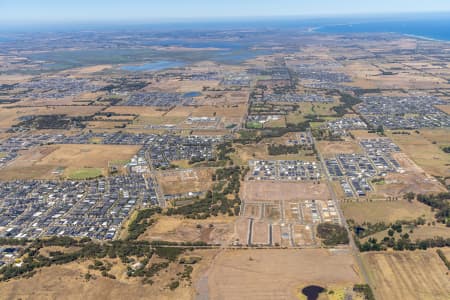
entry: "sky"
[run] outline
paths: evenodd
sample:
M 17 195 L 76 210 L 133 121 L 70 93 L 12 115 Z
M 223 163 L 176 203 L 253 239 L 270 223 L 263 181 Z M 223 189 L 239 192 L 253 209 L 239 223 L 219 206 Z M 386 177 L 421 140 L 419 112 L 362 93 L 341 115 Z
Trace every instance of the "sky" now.
M 288 16 L 350 15 L 388 13 L 415 12 L 450 12 L 450 0 L 335 0 L 126 0 L 122 1 L 112 0 L 0 0 L 0 23 L 14 22 L 14 23 L 78 21 L 84 22 L 89 21 L 149 21 L 172 20 L 203 19 L 225 18 L 229 17 Z

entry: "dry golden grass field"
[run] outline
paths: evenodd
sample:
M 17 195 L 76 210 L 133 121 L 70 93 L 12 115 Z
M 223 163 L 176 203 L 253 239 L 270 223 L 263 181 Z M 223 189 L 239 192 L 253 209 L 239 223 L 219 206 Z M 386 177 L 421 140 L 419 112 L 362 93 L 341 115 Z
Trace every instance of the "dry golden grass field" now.
M 353 258 L 344 250 L 336 252 L 320 249 L 304 249 L 302 250 L 247 250 L 243 251 L 227 250 L 220 253 L 216 258 L 205 275 L 207 279 L 209 290 L 209 299 L 265 299 L 297 299 L 299 288 L 309 284 L 318 284 L 322 286 L 337 285 L 351 286 L 360 281 Z
M 101 129 L 101 130 L 108 129 L 112 129 L 117 130 L 125 128 L 126 125 L 127 127 L 128 122 L 116 121 L 91 121 L 84 123 L 86 124 L 86 128 L 90 130 Z
M 161 240 L 175 242 L 194 242 L 201 241 L 212 244 L 230 245 L 232 243 L 234 236 L 234 222 L 237 218 L 221 216 L 207 219 L 208 220 L 198 220 L 186 219 L 179 217 L 170 217 L 162 216 L 157 218 L 157 222 L 146 231 L 140 238 L 142 240 Z
M 436 253 L 434 249 L 427 251 L 368 253 L 362 255 L 367 269 L 375 287 L 375 296 L 379 299 L 387 300 L 410 299 L 424 300 L 422 299 L 447 300 L 450 293 L 450 279 L 447 268 Z
M 212 176 L 214 172 L 214 169 L 208 168 L 200 168 L 198 169 L 192 169 L 172 171 L 165 171 L 157 173 L 157 179 L 160 186 L 162 190 L 165 194 L 181 194 L 191 192 L 197 192 L 206 191 L 211 188 L 212 184 Z
M 442 151 L 437 144 L 432 144 L 434 143 L 420 134 L 412 133 L 409 135 L 401 135 L 387 134 L 417 165 L 425 170 L 428 174 L 438 176 L 450 176 L 450 156 Z M 433 134 L 428 133 L 428 139 Z
M 422 168 L 418 166 L 404 153 L 393 153 L 392 155 L 399 163 L 403 170 L 399 173 L 391 173 L 386 176 L 383 184 L 373 184 L 374 189 L 375 190 L 369 193 L 369 198 L 377 200 L 395 197 L 403 197 L 404 194 L 411 192 L 418 194 L 424 194 L 445 192 L 446 188 L 435 178 L 426 173 Z
M 352 141 L 333 142 L 327 141 L 320 141 L 316 144 L 319 152 L 325 157 L 332 157 L 336 155 L 337 154 L 344 154 L 361 153 L 362 151 L 361 147 L 356 142 Z
M 70 177 L 72 173 L 85 169 L 100 170 L 100 174 L 107 175 L 108 169 L 108 163 L 112 161 L 125 161 L 130 159 L 136 154 L 140 147 L 136 146 L 108 145 L 92 145 L 60 145 L 42 146 L 36 149 L 31 149 L 24 152 L 0 173 L 0 179 L 6 180 L 11 179 L 40 179 L 55 178 L 61 175 Z M 57 168 L 61 168 L 64 172 L 60 174 L 53 173 Z
M 409 202 L 405 200 L 399 200 L 397 201 L 383 201 L 361 202 L 351 202 L 341 203 L 341 208 L 343 211 L 346 219 L 353 219 L 358 223 L 369 222 L 373 223 L 380 222 L 394 222 L 398 220 L 413 220 L 424 215 L 427 220 L 434 220 L 434 214 L 429 207 L 417 201 Z
M 423 226 L 414 229 L 412 235 L 411 233 L 411 238 L 412 240 L 419 239 L 426 239 L 430 238 L 441 237 L 446 238 L 444 239 L 450 238 L 450 231 L 448 227 L 447 228 L 445 224 L 439 223 L 431 223 L 431 225 Z
M 176 262 L 170 264 L 167 269 L 159 272 L 153 277 L 154 285 L 142 284 L 141 278 L 127 277 L 127 266 L 121 263 L 119 259 L 105 259 L 113 265 L 110 274 L 115 275 L 116 279 L 105 278 L 97 271 L 88 269 L 88 265 L 94 261 L 75 262 L 63 265 L 57 265 L 41 269 L 32 277 L 28 279 L 11 280 L 0 284 L 0 298 L 15 300 L 46 300 L 51 299 L 88 300 L 109 299 L 113 300 L 132 299 L 161 299 L 165 300 L 178 299 L 182 300 L 189 299 L 195 299 L 195 290 L 193 285 L 189 285 L 186 281 L 180 281 L 180 286 L 172 292 L 167 286 L 183 269 L 183 265 Z M 209 266 L 217 251 L 213 250 L 197 250 L 186 254 L 190 256 L 200 257 L 201 261 L 193 266 L 192 280 L 195 282 L 201 273 Z M 160 258 L 153 256 L 150 263 L 163 261 Z M 85 276 L 88 272 L 95 277 L 86 281 Z

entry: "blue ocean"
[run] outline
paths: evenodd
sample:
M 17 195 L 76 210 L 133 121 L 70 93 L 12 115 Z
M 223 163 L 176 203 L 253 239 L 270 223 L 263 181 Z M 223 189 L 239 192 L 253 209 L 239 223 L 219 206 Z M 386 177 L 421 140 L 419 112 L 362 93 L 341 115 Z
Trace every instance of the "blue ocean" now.
M 169 32 L 173 30 L 234 30 L 238 29 L 251 30 L 260 29 L 277 30 L 302 30 L 314 28 L 314 32 L 325 33 L 369 33 L 388 32 L 418 36 L 426 38 L 450 41 L 450 12 L 445 13 L 431 13 L 360 16 L 356 15 L 348 16 L 312 17 L 280 17 L 276 18 L 270 17 L 248 18 L 244 19 L 240 18 L 216 20 L 199 20 L 174 22 L 139 24 L 112 23 L 108 24 L 68 24 L 57 26 L 59 32 L 70 31 L 97 30 L 103 31 L 138 30 L 159 30 Z M 212 44 L 208 42 L 196 41 L 194 42 L 168 39 L 163 45 L 176 45 L 188 47 L 216 47 L 221 48 L 225 47 L 233 50 L 242 49 L 242 44 L 229 42 L 220 43 L 216 41 Z M 45 32 L 54 30 L 56 24 L 42 24 L 33 26 L 23 25 L 0 26 L 0 32 L 10 33 L 15 32 Z M 9 36 L 0 35 L 0 42 L 10 41 Z
M 396 18 L 392 17 L 384 19 L 372 19 L 364 20 L 360 19 L 356 20 L 342 20 L 341 23 L 331 24 L 320 26 L 315 32 L 328 33 L 374 33 L 387 32 L 411 35 L 425 38 L 450 41 L 450 14 L 437 14 L 435 15 L 421 15 L 414 17 L 412 16 L 400 18 Z

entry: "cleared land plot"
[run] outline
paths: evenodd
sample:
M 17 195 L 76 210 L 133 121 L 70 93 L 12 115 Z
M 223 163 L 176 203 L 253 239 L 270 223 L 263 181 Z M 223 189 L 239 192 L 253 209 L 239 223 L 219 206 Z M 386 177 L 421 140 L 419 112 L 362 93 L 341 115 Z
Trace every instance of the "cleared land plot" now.
M 375 286 L 375 295 L 380 299 L 427 299 L 446 300 L 450 294 L 450 284 L 449 275 L 446 275 L 447 269 L 433 249 L 429 251 L 399 252 L 387 253 L 364 253 L 363 258 Z
M 424 215 L 427 220 L 434 220 L 434 214 L 429 207 L 417 201 L 409 202 L 405 200 L 399 200 L 397 201 L 382 201 L 341 203 L 341 207 L 346 218 L 355 220 L 358 223 L 369 222 L 373 223 L 378 222 L 394 222 L 398 220 L 413 220 Z
M 289 182 L 269 181 L 265 182 L 259 181 L 245 181 L 241 189 L 241 199 L 254 202 L 260 201 L 281 200 L 291 201 L 292 200 L 308 200 L 312 199 L 323 200 L 328 200 L 330 197 L 329 191 L 325 183 L 317 184 L 306 182 Z
M 436 105 L 437 108 L 448 114 L 450 114 L 450 105 Z
M 307 246 L 314 245 L 313 237 L 311 227 L 307 225 L 295 225 L 294 228 L 294 241 L 297 246 Z
M 161 240 L 175 242 L 191 242 L 202 241 L 207 243 L 228 245 L 231 244 L 234 234 L 234 224 L 235 218 L 222 217 L 210 218 L 207 220 L 198 220 L 184 219 L 180 217 L 170 217 L 162 216 L 158 218 L 156 223 L 148 229 L 140 238 L 143 240 Z
M 269 155 L 268 150 L 267 151 L 268 145 L 265 143 L 261 143 L 257 144 L 251 144 L 247 145 L 235 144 L 233 146 L 236 150 L 236 152 L 231 154 L 230 156 L 233 160 L 235 164 L 242 165 L 248 165 L 249 160 L 293 160 L 314 161 L 316 160 L 314 155 L 306 155 L 307 153 L 305 151 L 301 151 L 297 154 L 275 155 L 276 156 Z M 308 154 L 312 152 L 308 151 Z
M 211 188 L 212 184 L 212 175 L 214 171 L 213 169 L 205 168 L 199 169 L 194 169 L 175 171 L 171 171 L 159 172 L 157 175 L 157 180 L 161 187 L 162 191 L 166 194 L 182 194 L 190 192 L 197 192 L 206 191 Z
M 261 218 L 261 207 L 260 205 L 250 204 L 245 204 L 244 209 L 243 216 L 249 218 L 253 218 L 257 219 Z
M 132 158 L 140 148 L 140 146 L 104 145 L 56 145 L 56 150 L 37 163 L 39 165 L 52 165 L 65 168 L 65 175 L 70 176 L 71 172 L 76 172 L 81 169 L 92 168 L 101 168 L 105 174 L 108 167 L 108 163 L 114 161 L 126 161 Z
M 324 141 L 320 141 L 316 143 L 318 150 L 324 157 L 331 157 L 337 154 L 346 154 L 361 153 L 362 151 L 361 147 L 355 142 L 336 142 Z
M 223 251 L 216 258 L 208 272 L 209 299 L 298 299 L 296 296 L 298 287 L 308 284 L 318 284 L 322 286 L 333 284 L 350 284 L 359 282 L 358 274 L 356 273 L 353 258 L 347 253 L 334 254 L 329 251 L 320 249 L 311 250 L 307 249 L 304 250 L 257 250 L 235 251 Z
M 368 194 L 371 199 L 384 199 L 388 197 L 402 197 L 405 193 L 412 192 L 418 194 L 423 194 L 445 192 L 446 190 L 444 186 L 435 178 L 425 173 L 423 169 L 418 166 L 404 153 L 393 153 L 392 156 L 399 163 L 403 170 L 401 173 L 391 173 L 386 176 L 382 184 L 373 184 L 374 191 Z
M 261 221 L 257 221 L 253 223 L 252 242 L 254 244 L 268 244 L 269 242 L 269 224 L 266 222 Z
M 0 172 L 0 179 L 6 180 L 11 179 L 40 179 L 55 178 L 61 175 L 69 177 L 75 176 L 79 180 L 80 173 L 93 174 L 94 171 L 98 175 L 107 175 L 109 162 L 118 161 L 126 161 L 136 154 L 140 147 L 136 146 L 108 145 L 59 145 L 43 146 L 23 152 L 20 156 Z
M 187 109 L 192 112 L 192 117 L 211 117 L 215 116 L 227 118 L 239 118 L 244 116 L 247 111 L 247 105 L 216 105 L 212 106 L 211 105 L 207 106 L 189 107 L 190 108 L 182 107 L 174 109 L 179 110 L 185 111 Z
M 239 243 L 240 244 L 247 245 L 249 237 L 248 233 L 249 227 L 249 222 L 250 222 L 249 218 L 238 218 L 236 222 L 235 223 L 235 233 L 236 231 L 235 241 Z
M 420 131 L 420 135 L 422 136 L 432 143 L 434 142 L 435 143 L 440 146 L 450 146 L 450 129 L 448 128 L 445 128 L 441 129 L 421 129 Z M 450 114 L 450 111 L 447 113 Z
M 387 197 L 402 197 L 405 193 L 412 192 L 419 194 L 423 194 L 445 192 L 445 187 L 442 186 L 436 179 L 425 176 L 422 174 L 412 173 L 407 174 L 388 174 L 385 178 L 385 184 L 374 184 L 374 192 L 369 193 L 369 198 L 376 199 L 384 199 Z
M 264 217 L 270 221 L 279 221 L 281 216 L 280 211 L 280 206 L 278 205 L 273 205 L 265 204 L 264 207 Z
M 43 159 L 55 150 L 55 148 L 51 146 L 43 146 L 36 149 L 28 150 L 20 152 L 20 156 L 13 161 L 4 168 L 2 170 L 0 173 L 0 179 L 3 180 L 26 179 L 33 179 L 48 178 L 55 177 L 52 173 L 57 166 L 45 165 L 37 165 L 37 163 Z
M 281 240 L 280 246 L 283 247 L 288 247 L 295 246 L 292 244 L 291 237 L 291 228 L 290 224 L 286 225 L 287 224 L 281 224 L 280 228 Z
M 442 151 L 437 144 L 434 144 L 427 139 L 420 135 L 413 133 L 410 135 L 401 135 L 387 134 L 414 162 L 428 173 L 432 175 L 441 176 L 450 176 L 450 156 Z
M 300 204 L 297 202 L 285 202 L 284 205 L 284 214 L 286 222 L 288 222 L 288 223 L 300 221 Z
M 154 107 L 149 107 L 127 106 L 112 106 L 107 109 L 103 112 L 109 112 L 118 114 L 133 115 L 137 115 L 145 117 L 161 117 L 164 113 L 165 115 L 166 111 L 158 109 Z
M 274 246 L 276 244 L 280 245 L 281 243 L 281 226 L 279 225 L 272 225 L 272 242 Z

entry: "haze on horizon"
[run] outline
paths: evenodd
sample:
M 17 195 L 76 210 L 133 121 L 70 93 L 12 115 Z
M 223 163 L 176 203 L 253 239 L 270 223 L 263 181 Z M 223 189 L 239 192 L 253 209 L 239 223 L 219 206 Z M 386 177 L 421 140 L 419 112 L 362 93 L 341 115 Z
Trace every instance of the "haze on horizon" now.
M 427 1 L 419 0 L 380 0 L 371 2 L 358 0 L 347 0 L 343 1 L 329 0 L 283 0 L 279 1 L 267 0 L 233 0 L 223 1 L 199 0 L 175 0 L 155 1 L 131 0 L 126 1 L 90 0 L 42 0 L 38 1 L 30 0 L 0 0 L 0 23 L 77 22 L 128 21 L 148 21 L 206 19 L 237 17 L 257 17 L 270 16 L 274 17 L 291 16 L 355 15 L 368 14 L 387 14 L 421 12 L 450 12 L 450 0 L 431 0 Z

